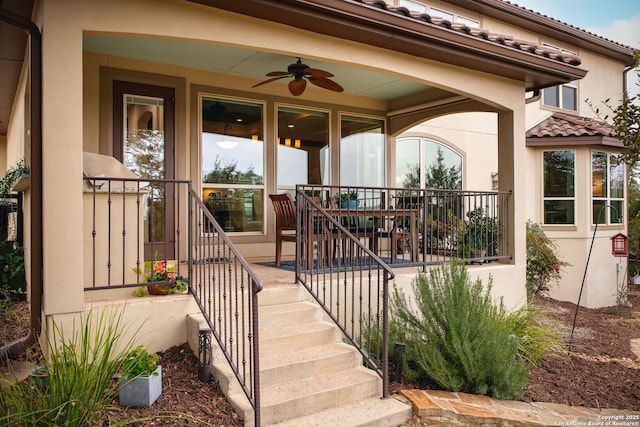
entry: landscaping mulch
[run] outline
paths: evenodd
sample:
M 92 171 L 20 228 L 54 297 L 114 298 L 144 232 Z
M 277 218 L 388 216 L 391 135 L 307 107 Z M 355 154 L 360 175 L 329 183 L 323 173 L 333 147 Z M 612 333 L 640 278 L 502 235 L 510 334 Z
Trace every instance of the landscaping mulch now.
M 521 399 L 528 402 L 539 401 L 597 408 L 606 408 L 638 410 L 640 403 L 640 364 L 636 355 L 630 350 L 630 339 L 640 338 L 640 289 L 635 287 L 628 292 L 632 308 L 579 309 L 571 353 L 567 356 L 550 358 L 531 370 L 526 393 Z M 151 408 L 124 408 L 114 401 L 102 419 L 102 426 L 130 421 L 125 425 L 202 426 L 239 426 L 243 425 L 215 383 L 205 384 L 197 379 L 197 360 L 187 345 L 183 344 L 160 353 L 163 370 L 163 393 Z M 555 330 L 559 331 L 568 345 L 576 305 L 547 298 L 540 298 L 535 304 L 545 310 L 547 320 Z M 0 323 L 0 345 L 20 337 L 19 332 L 27 329 L 15 324 L 29 321 L 27 306 L 14 320 Z M 394 383 L 392 389 L 415 388 L 414 384 Z M 25 357 L 33 358 L 34 351 L 29 351 Z

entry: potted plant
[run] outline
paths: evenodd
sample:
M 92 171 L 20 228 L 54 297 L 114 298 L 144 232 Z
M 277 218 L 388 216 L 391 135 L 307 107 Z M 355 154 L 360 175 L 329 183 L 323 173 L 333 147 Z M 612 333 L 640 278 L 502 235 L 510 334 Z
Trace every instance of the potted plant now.
M 334 198 L 339 207 L 344 208 L 351 209 L 355 209 L 359 207 L 359 204 L 357 191 L 348 191 L 346 192 L 342 192 L 335 195 Z
M 125 355 L 120 382 L 119 401 L 121 406 L 149 407 L 155 402 L 162 392 L 162 371 L 161 366 L 157 364 L 159 357 L 157 354 L 151 354 L 142 346 L 138 346 Z
M 140 288 L 135 291 L 135 296 L 142 296 L 147 294 L 156 295 L 166 295 L 174 293 L 185 293 L 188 287 L 188 280 L 189 279 L 177 274 L 175 262 L 159 261 L 144 261 L 144 271 L 137 267 L 132 270 L 137 274 L 144 275 L 143 283 L 147 283 L 146 289 Z
M 498 233 L 498 221 L 496 217 L 486 216 L 484 208 L 477 208 L 467 213 L 468 220 L 465 223 L 463 229 L 463 236 L 464 257 L 469 258 L 483 258 L 486 256 L 493 256 L 497 253 Z

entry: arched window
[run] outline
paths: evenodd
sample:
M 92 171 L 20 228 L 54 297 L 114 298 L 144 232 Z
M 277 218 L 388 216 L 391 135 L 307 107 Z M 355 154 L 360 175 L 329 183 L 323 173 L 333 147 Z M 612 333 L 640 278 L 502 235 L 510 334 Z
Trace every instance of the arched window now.
M 402 138 L 396 141 L 396 176 L 395 183 L 396 187 L 415 188 L 462 189 L 462 156 L 451 148 L 439 142 L 426 138 Z

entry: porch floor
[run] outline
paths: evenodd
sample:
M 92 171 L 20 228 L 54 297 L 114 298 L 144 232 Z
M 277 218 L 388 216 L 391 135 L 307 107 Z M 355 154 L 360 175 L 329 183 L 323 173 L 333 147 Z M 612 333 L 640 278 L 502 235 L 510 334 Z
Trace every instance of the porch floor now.
M 275 287 L 283 285 L 291 285 L 295 284 L 295 273 L 292 271 L 261 264 L 267 262 L 274 262 L 274 256 L 268 256 L 264 257 L 246 258 L 258 276 L 262 281 L 264 288 Z M 419 266 L 412 265 L 414 266 L 402 267 L 393 267 L 393 270 L 396 275 L 396 280 L 402 277 L 411 279 L 417 274 Z M 286 260 L 290 258 L 282 258 Z

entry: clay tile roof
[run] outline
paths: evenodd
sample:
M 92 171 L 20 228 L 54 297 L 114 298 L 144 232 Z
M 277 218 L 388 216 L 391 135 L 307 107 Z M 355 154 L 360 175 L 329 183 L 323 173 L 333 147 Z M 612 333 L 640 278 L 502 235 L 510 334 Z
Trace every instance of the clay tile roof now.
M 486 40 L 512 48 L 548 58 L 559 62 L 577 66 L 581 64 L 581 60 L 577 55 L 567 54 L 555 49 L 541 45 L 531 41 L 516 40 L 511 36 L 494 33 L 484 29 L 476 28 L 471 28 L 466 25 L 451 22 L 445 19 L 431 16 L 424 13 L 411 12 L 407 8 L 400 6 L 394 6 L 383 0 L 354 0 L 365 5 L 372 6 L 396 14 L 405 18 L 420 21 L 426 25 L 432 25 Z M 517 4 L 512 5 L 519 7 Z
M 546 119 L 526 132 L 526 138 L 564 137 L 581 137 L 585 136 L 616 137 L 616 133 L 614 127 L 604 121 L 561 113 L 556 112 Z

